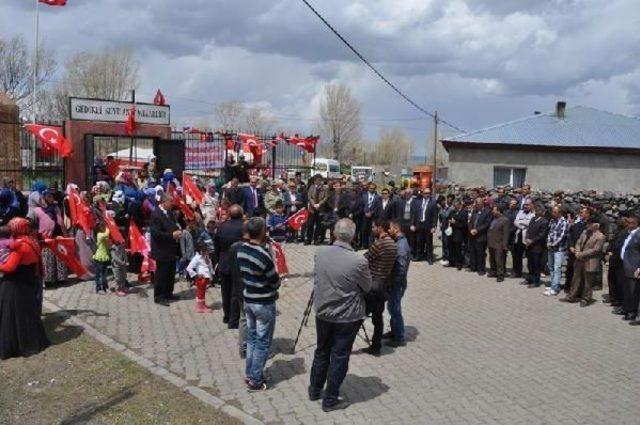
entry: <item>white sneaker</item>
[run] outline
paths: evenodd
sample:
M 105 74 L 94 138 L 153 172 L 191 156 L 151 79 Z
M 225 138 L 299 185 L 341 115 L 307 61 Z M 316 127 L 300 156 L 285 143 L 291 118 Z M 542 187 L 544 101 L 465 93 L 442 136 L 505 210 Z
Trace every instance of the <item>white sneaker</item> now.
M 545 297 L 546 296 L 554 296 L 558 295 L 558 292 L 556 292 L 553 290 L 549 288 L 544 292 Z
M 449 265 L 449 261 L 443 260 L 441 260 L 440 263 L 441 265 L 446 267 L 447 266 Z

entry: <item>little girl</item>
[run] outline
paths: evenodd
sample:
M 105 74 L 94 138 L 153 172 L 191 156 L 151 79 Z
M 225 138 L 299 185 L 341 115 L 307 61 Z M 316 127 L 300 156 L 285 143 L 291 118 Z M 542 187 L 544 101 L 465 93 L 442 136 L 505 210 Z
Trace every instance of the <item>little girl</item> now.
M 96 230 L 97 234 L 96 238 L 97 242 L 97 248 L 95 253 L 93 256 L 95 271 L 95 289 L 97 294 L 106 294 L 108 290 L 107 273 L 110 262 L 109 245 L 109 231 L 104 220 L 98 224 Z
M 196 313 L 211 313 L 211 309 L 205 305 L 205 294 L 207 286 L 209 285 L 214 272 L 212 263 L 209 254 L 207 246 L 204 242 L 197 245 L 197 252 L 191 260 L 186 268 L 187 272 L 191 278 L 195 278 L 196 292 Z

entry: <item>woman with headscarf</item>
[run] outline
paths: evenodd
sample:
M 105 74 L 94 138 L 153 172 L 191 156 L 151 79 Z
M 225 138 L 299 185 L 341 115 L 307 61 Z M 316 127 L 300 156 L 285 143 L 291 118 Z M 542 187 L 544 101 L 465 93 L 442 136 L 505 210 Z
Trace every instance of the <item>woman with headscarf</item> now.
M 41 251 L 38 243 L 32 236 L 31 222 L 23 218 L 14 218 L 8 224 L 13 240 L 10 246 L 10 253 L 6 262 L 0 265 L 0 272 L 5 273 L 0 283 L 0 359 L 6 359 L 14 357 L 34 355 L 47 348 L 50 344 L 41 321 L 37 299 L 38 287 L 42 287 L 40 260 Z
M 35 181 L 32 186 L 31 192 L 28 197 L 27 201 L 28 207 L 28 212 L 27 217 L 31 219 L 35 219 L 35 208 L 41 206 L 43 202 L 42 195 L 46 189 L 46 185 L 40 181 Z
M 11 219 L 20 215 L 20 211 L 19 207 L 16 207 L 15 196 L 13 192 L 9 188 L 5 188 L 0 190 L 0 225 L 4 225 L 8 223 Z
M 55 201 L 51 192 L 45 191 L 43 195 L 43 205 L 35 208 L 35 213 L 38 225 L 38 231 L 40 238 L 44 239 L 53 238 L 64 235 L 62 214 L 60 209 Z M 52 283 L 63 282 L 67 280 L 68 275 L 68 271 L 64 263 L 57 258 L 51 249 L 47 247 L 43 247 L 42 251 L 43 275 L 45 284 Z

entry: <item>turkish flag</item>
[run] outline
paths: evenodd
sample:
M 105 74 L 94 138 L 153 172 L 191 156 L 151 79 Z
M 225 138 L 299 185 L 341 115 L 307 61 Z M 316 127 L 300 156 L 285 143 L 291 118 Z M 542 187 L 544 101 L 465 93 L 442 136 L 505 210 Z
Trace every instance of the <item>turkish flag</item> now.
M 68 157 L 74 152 L 71 144 L 62 134 L 62 127 L 52 126 L 48 126 L 33 124 L 29 124 L 24 127 L 39 140 L 43 145 L 48 146 L 58 151 L 63 158 Z
M 173 184 L 170 183 L 168 189 L 168 194 L 172 197 L 175 204 L 183 213 L 188 220 L 194 220 L 195 216 L 193 211 L 184 201 L 177 191 Z
M 155 272 L 156 270 L 156 263 L 154 259 L 150 257 L 148 253 L 143 255 L 143 261 L 141 267 L 141 273 L 146 273 Z
M 143 255 L 147 255 L 150 250 L 149 246 L 146 239 L 143 235 L 138 227 L 133 220 L 130 220 L 129 233 L 130 253 L 139 253 Z
M 45 244 L 53 251 L 54 255 L 75 273 L 77 277 L 80 277 L 87 273 L 87 271 L 76 256 L 75 251 L 75 242 L 73 238 L 68 238 L 58 237 L 54 239 L 45 239 Z
M 165 104 L 165 98 L 159 88 L 154 98 L 154 104 L 160 106 L 164 106 Z
M 299 231 L 302 227 L 307 221 L 309 216 L 308 209 L 304 208 L 299 211 L 287 219 L 286 223 L 289 227 L 295 231 Z
M 40 3 L 46 4 L 50 6 L 65 6 L 66 4 L 66 0 L 39 0 Z
M 81 227 L 86 235 L 90 235 L 95 225 L 95 221 L 90 207 L 83 201 L 78 192 L 71 188 L 69 188 L 67 194 L 70 214 L 70 218 L 72 225 Z
M 119 228 L 112 217 L 107 213 L 105 201 L 100 201 L 100 208 L 103 214 L 103 217 L 108 228 L 110 233 L 110 237 L 112 241 L 118 244 L 124 244 L 125 240 Z
M 128 135 L 132 137 L 134 135 L 136 127 L 136 117 L 135 119 L 136 109 L 134 104 L 130 110 L 129 114 L 125 123 L 125 130 L 127 134 Z
M 309 153 L 314 153 L 316 148 L 316 144 L 320 141 L 318 136 L 311 136 L 304 139 L 304 143 L 302 147 Z
M 285 254 L 281 244 L 273 241 L 271 243 L 271 248 L 273 252 L 275 263 L 276 272 L 281 276 L 287 275 L 289 272 L 288 266 Z
M 203 204 L 204 197 L 202 193 L 193 180 L 192 180 L 190 175 L 183 171 L 183 186 L 185 194 L 190 196 L 193 200 L 199 204 Z

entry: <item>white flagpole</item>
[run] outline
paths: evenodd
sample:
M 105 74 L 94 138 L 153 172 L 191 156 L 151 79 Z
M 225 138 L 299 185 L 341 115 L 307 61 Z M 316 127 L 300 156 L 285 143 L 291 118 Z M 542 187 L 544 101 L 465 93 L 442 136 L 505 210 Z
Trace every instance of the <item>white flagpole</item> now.
M 37 113 L 36 107 L 37 101 L 37 89 L 38 63 L 38 58 L 39 54 L 38 50 L 39 40 L 39 0 L 35 0 L 36 5 L 35 16 L 34 58 L 33 69 L 32 105 L 32 123 L 36 125 Z M 36 158 L 37 142 L 35 136 L 33 136 L 32 163 L 32 169 L 36 170 Z

